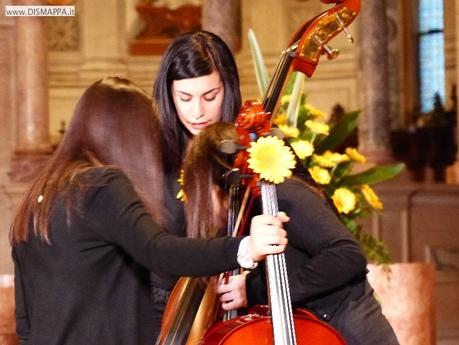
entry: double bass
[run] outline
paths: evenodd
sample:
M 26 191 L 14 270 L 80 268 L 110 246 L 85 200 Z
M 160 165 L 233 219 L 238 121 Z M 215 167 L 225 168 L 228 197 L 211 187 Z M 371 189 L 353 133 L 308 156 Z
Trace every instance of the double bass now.
M 199 344 L 238 344 L 245 343 L 270 344 L 317 344 L 340 345 L 345 343 L 336 331 L 304 310 L 293 311 L 290 302 L 285 259 L 283 254 L 267 256 L 266 261 L 270 302 L 270 308 L 260 307 L 257 312 L 216 323 L 206 331 L 210 324 L 214 322 L 218 313 L 215 307 L 218 303 L 218 298 L 209 289 L 205 290 L 198 278 L 180 278 L 169 300 L 163 320 L 163 328 L 157 344 L 196 344 L 199 339 Z M 280 61 L 261 104 L 250 100 L 245 103 L 236 121 L 236 127 L 244 142 L 238 143 L 245 147 L 255 138 L 267 135 L 271 132 L 270 116 L 276 111 L 279 98 L 285 87 L 286 82 L 293 72 L 302 72 L 308 77 L 312 77 L 321 55 L 325 55 L 330 59 L 337 57 L 338 51 L 329 47 L 328 42 L 340 32 L 345 31 L 349 40 L 353 40 L 346 28 L 357 17 L 360 7 L 360 0 L 320 0 L 325 3 L 335 3 L 336 6 L 304 23 L 291 39 L 286 50 L 282 53 Z M 245 175 L 250 175 L 255 177 L 245 181 L 246 196 L 250 190 L 255 197 L 260 193 L 263 201 L 263 213 L 274 214 L 278 213 L 275 186 L 265 181 L 260 181 L 246 164 L 247 152 L 242 150 L 237 156 L 235 166 Z M 247 212 L 242 208 L 241 213 Z

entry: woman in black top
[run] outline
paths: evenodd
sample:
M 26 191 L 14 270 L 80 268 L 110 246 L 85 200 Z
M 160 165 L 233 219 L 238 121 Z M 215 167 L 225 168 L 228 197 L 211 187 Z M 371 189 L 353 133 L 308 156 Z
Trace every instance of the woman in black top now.
M 218 121 L 232 122 L 235 118 L 241 105 L 238 71 L 231 51 L 221 38 L 211 32 L 203 31 L 180 34 L 171 44 L 166 51 L 161 62 L 154 85 L 154 97 L 158 105 L 163 142 L 162 148 L 165 171 L 165 179 L 164 198 L 167 206 L 166 215 L 167 231 L 180 236 L 186 236 L 186 228 L 184 216 L 183 203 L 176 198 L 181 186 L 177 182 L 184 152 L 190 139 L 203 128 Z M 172 276 L 162 276 L 152 273 L 153 295 L 156 308 L 156 319 L 155 326 L 159 332 L 162 317 L 169 294 L 177 279 Z
M 158 140 L 159 124 L 150 99 L 142 90 L 125 79 L 105 78 L 89 87 L 78 102 L 69 127 L 56 151 L 41 174 L 26 193 L 18 208 L 10 233 L 15 269 L 16 313 L 17 331 L 21 344 L 46 345 L 75 344 L 153 344 L 156 336 L 153 327 L 153 303 L 150 297 L 149 269 L 161 274 L 202 276 L 237 267 L 236 254 L 256 259 L 270 252 L 282 251 L 286 242 L 280 220 L 275 218 L 260 218 L 253 222 L 253 236 L 243 239 L 224 238 L 211 241 L 194 240 L 175 237 L 162 230 L 165 223 L 162 193 L 163 183 L 161 159 Z
M 393 330 L 381 312 L 381 308 L 373 296 L 373 292 L 366 279 L 366 260 L 355 239 L 342 224 L 323 196 L 299 178 L 293 177 L 276 186 L 279 205 L 279 209 L 286 212 L 291 220 L 285 225 L 289 238 L 289 243 L 285 252 L 292 305 L 306 308 L 338 330 L 349 345 L 394 345 L 398 343 Z M 218 123 L 207 128 L 197 135 L 189 146 L 184 159 L 184 190 L 187 200 L 185 207 L 186 218 L 189 226 L 188 231 L 190 237 L 215 237 L 214 228 L 226 225 L 225 216 L 228 210 L 224 207 L 227 196 L 223 175 L 231 169 L 231 157 L 220 152 L 217 145 L 223 140 L 233 140 L 237 142 L 238 136 L 233 124 Z M 258 269 L 248 274 L 233 277 L 228 284 L 218 286 L 223 309 L 231 309 L 258 304 L 267 304 L 267 292 L 264 270 Z M 196 210 L 206 204 L 210 206 L 196 218 Z M 210 219 L 205 223 L 208 227 L 196 227 L 204 219 Z M 261 210 L 258 204 L 252 211 L 257 215 Z

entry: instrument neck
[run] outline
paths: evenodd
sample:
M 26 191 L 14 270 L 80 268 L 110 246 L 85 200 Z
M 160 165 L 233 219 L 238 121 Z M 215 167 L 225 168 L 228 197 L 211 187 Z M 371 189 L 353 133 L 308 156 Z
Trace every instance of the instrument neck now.
M 274 73 L 262 102 L 263 106 L 265 112 L 273 114 L 276 108 L 281 95 L 284 89 L 286 82 L 292 71 L 291 67 L 291 63 L 298 45 L 294 44 L 282 52 L 280 61 L 279 62 Z
M 292 345 L 296 344 L 296 338 L 293 320 L 293 315 L 289 288 L 287 270 L 284 252 L 280 254 L 268 255 L 266 259 L 266 265 L 268 281 L 268 287 L 274 337 L 274 344 L 277 345 L 283 344 L 288 345 Z M 278 211 L 278 204 L 277 200 L 276 185 L 261 181 L 261 190 L 263 213 L 266 214 L 277 215 Z

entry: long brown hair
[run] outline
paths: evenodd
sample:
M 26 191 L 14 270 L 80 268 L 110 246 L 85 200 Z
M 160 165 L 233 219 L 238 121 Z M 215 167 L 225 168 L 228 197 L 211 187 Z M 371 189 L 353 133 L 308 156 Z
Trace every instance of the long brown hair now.
M 98 166 L 110 166 L 122 170 L 128 177 L 148 210 L 159 224 L 163 224 L 162 200 L 163 172 L 159 143 L 160 139 L 159 120 L 150 97 L 141 89 L 128 80 L 116 77 L 109 77 L 98 81 L 89 87 L 78 101 L 69 126 L 59 146 L 50 159 L 44 170 L 24 195 L 16 211 L 10 234 L 10 240 L 13 244 L 29 239 L 30 226 L 34 234 L 49 243 L 48 221 L 56 196 L 62 196 L 69 216 L 69 208 L 74 205 L 75 193 L 68 193 L 70 185 L 78 187 L 80 197 L 89 186 L 81 177 L 83 172 Z
M 183 167 L 183 174 L 184 182 L 183 189 L 186 195 L 185 212 L 187 223 L 187 235 L 190 237 L 202 237 L 206 238 L 213 237 L 217 234 L 218 226 L 221 225 L 221 215 L 216 208 L 216 204 L 213 202 L 212 195 L 215 192 L 220 202 L 226 198 L 226 194 L 223 175 L 231 169 L 231 165 L 232 157 L 221 152 L 218 147 L 219 143 L 223 140 L 233 140 L 237 139 L 237 134 L 233 124 L 222 122 L 211 125 L 203 130 L 193 138 L 188 147 L 184 158 Z
M 217 233 L 222 215 L 216 212 L 226 208 L 223 206 L 218 211 L 212 199 L 213 190 L 216 190 L 218 201 L 222 206 L 229 195 L 225 185 L 224 174 L 231 170 L 234 156 L 220 152 L 219 145 L 223 140 L 233 140 L 237 143 L 238 135 L 233 123 L 218 122 L 209 126 L 197 134 L 190 143 L 185 155 L 183 165 L 183 178 L 184 182 L 183 189 L 186 195 L 185 212 L 187 223 L 187 236 L 192 237 L 214 237 Z M 310 175 L 298 174 L 290 177 L 303 183 L 305 187 L 326 200 L 333 209 L 332 203 L 325 196 L 321 190 L 317 188 Z

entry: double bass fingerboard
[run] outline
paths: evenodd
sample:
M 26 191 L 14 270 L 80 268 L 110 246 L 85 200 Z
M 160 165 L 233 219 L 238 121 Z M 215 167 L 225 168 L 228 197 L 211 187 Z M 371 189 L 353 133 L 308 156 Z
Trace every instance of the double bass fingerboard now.
M 266 265 L 268 280 L 268 287 L 272 321 L 273 325 L 274 341 L 274 345 L 290 345 L 297 344 L 296 340 L 288 279 L 285 257 L 284 253 L 267 255 L 266 260 Z M 261 194 L 263 214 L 277 215 L 279 211 L 278 206 L 276 185 L 261 181 Z

